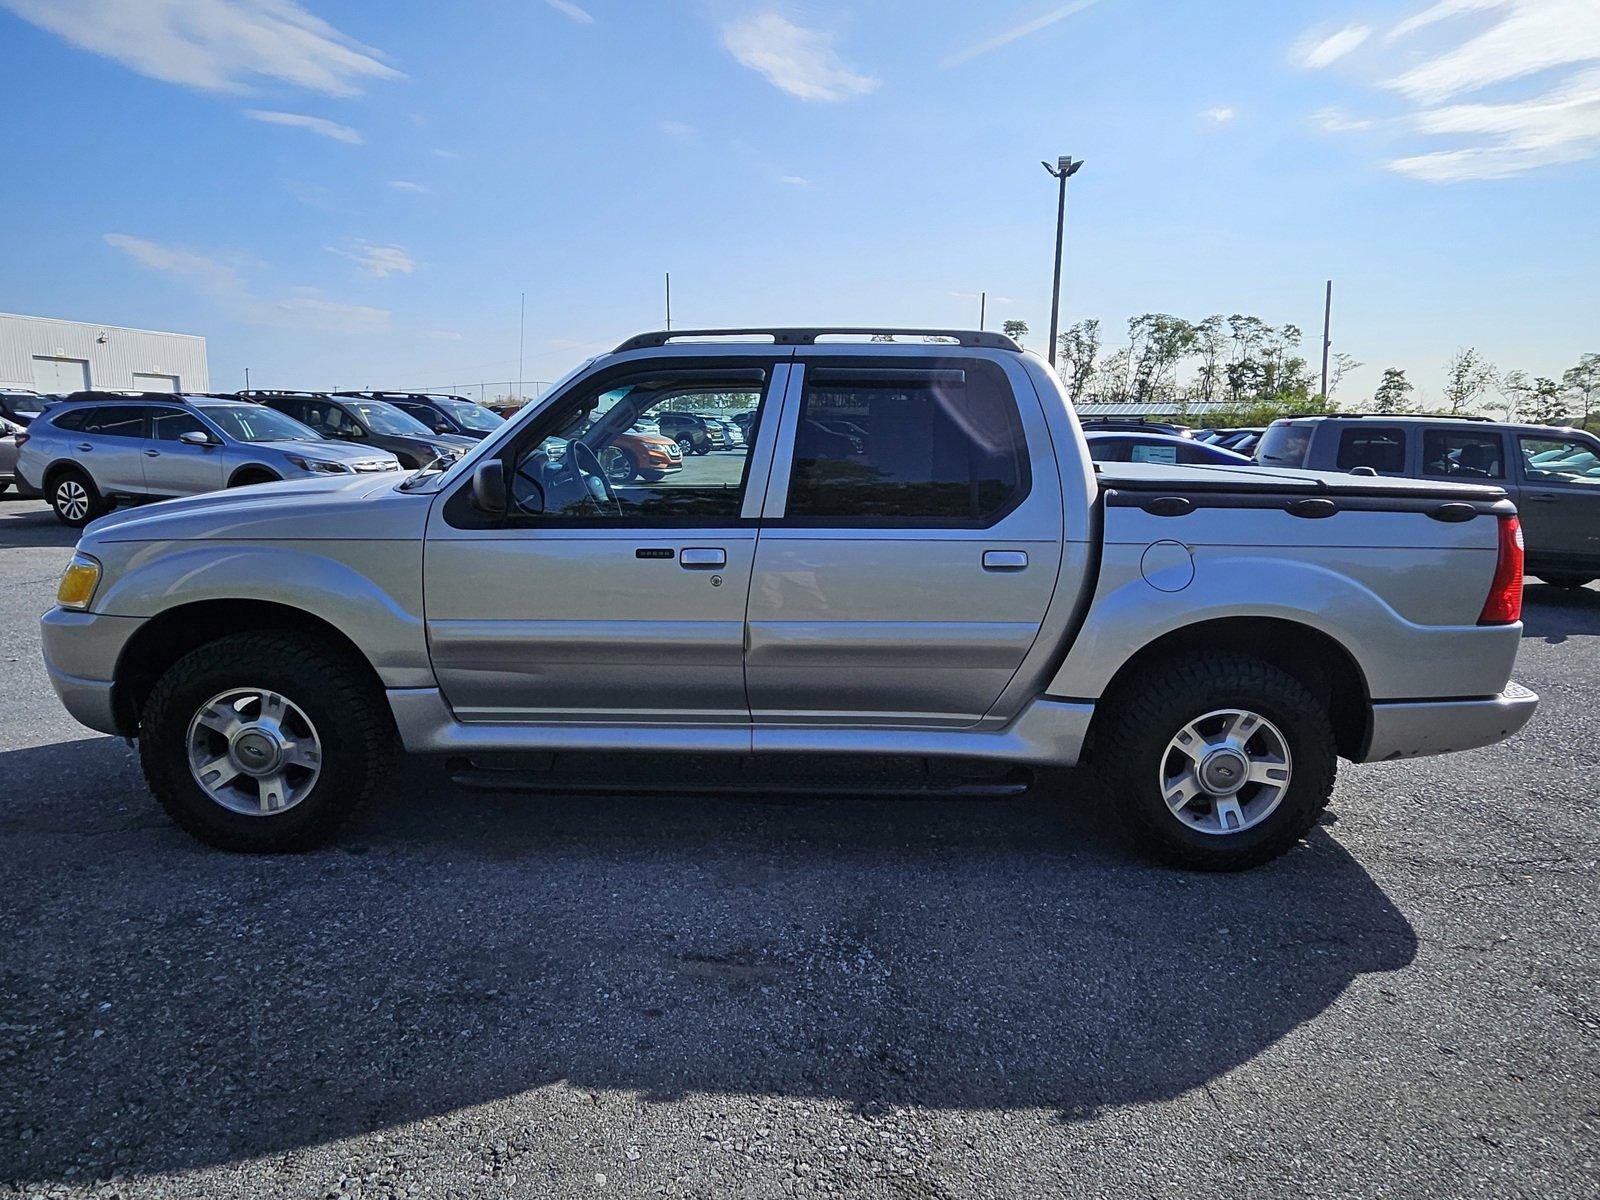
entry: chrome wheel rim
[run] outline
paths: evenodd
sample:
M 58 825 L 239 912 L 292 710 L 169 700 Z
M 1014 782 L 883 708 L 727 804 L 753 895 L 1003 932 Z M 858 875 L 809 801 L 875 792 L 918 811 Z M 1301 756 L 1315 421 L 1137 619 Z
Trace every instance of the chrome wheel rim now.
M 89 503 L 87 491 L 81 484 L 74 480 L 66 480 L 59 484 L 56 490 L 56 505 L 61 514 L 70 520 L 80 520 L 87 514 Z
M 1241 708 L 1211 711 L 1189 722 L 1169 741 L 1158 768 L 1161 791 L 1171 814 L 1186 826 L 1202 834 L 1226 836 L 1252 828 L 1268 818 L 1286 796 L 1292 776 L 1292 760 L 1286 738 L 1274 724 L 1259 714 Z
M 185 745 L 193 779 L 212 800 L 232 812 L 250 816 L 271 816 L 289 810 L 305 799 L 321 776 L 322 752 L 317 729 L 299 706 L 270 689 L 243 687 L 220 693 L 201 706 L 190 723 Z

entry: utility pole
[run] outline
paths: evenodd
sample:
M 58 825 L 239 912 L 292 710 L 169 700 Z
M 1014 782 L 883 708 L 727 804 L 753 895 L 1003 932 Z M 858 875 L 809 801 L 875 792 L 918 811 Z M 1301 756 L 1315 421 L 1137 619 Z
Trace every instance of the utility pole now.
M 671 331 L 671 295 L 670 272 L 665 272 L 665 330 Z
M 1326 285 L 1324 327 L 1321 368 L 1321 393 L 1325 405 L 1328 398 L 1330 335 L 1333 281 L 1329 279 Z
M 1064 237 L 1064 220 L 1067 180 L 1084 166 L 1084 160 L 1074 160 L 1069 156 L 1061 156 L 1054 168 L 1047 162 L 1041 162 L 1046 170 L 1059 181 L 1058 210 L 1056 229 L 1054 275 L 1051 306 L 1048 360 L 1053 368 L 1056 363 L 1059 315 L 1059 305 Z
M 980 319 L 979 328 L 981 332 L 985 329 L 986 311 L 986 291 L 980 293 Z

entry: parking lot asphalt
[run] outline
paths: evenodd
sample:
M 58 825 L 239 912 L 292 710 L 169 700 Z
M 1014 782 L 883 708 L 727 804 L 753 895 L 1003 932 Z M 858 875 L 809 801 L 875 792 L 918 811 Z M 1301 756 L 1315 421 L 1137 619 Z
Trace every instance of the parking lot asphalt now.
M 1600 827 L 1600 589 L 1567 594 L 1530 582 L 1519 677 L 1544 698 L 1530 728 L 1504 745 L 1448 758 L 1345 768 L 1324 826 L 1279 863 L 1239 876 L 1182 875 L 1135 858 L 1066 775 L 1005 801 L 514 797 L 463 792 L 422 764 L 336 848 L 291 857 L 234 857 L 197 845 L 169 824 L 145 791 L 129 748 L 74 725 L 45 683 L 36 627 L 73 540 L 39 501 L 0 500 L 0 1194 L 245 1197 L 808 1195 L 929 1198 L 992 1195 L 1594 1196 L 1600 1173 Z

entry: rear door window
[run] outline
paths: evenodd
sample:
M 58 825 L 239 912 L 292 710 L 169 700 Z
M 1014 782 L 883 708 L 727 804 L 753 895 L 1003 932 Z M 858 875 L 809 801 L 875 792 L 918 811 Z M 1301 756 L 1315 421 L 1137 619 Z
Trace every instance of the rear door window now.
M 1396 427 L 1374 427 L 1363 425 L 1353 425 L 1341 429 L 1336 460 L 1336 470 L 1347 471 L 1355 467 L 1369 467 L 1381 474 L 1404 474 L 1406 467 L 1406 437 L 1403 429 Z
M 970 359 L 955 367 L 808 366 L 798 419 L 785 515 L 788 521 L 832 526 L 988 527 L 1023 500 L 1029 487 L 1026 447 L 1015 402 L 1003 370 L 993 363 Z M 837 432 L 839 422 L 848 422 L 858 433 Z
M 86 422 L 97 410 L 90 408 L 74 408 L 66 411 L 57 416 L 53 417 L 51 423 L 60 429 L 76 432 L 82 430 Z
M 1505 478 L 1504 439 L 1498 432 L 1470 430 L 1428 429 L 1423 434 L 1423 474 L 1427 476 L 1463 480 L 1500 480 Z
M 141 438 L 145 436 L 146 415 L 150 410 L 141 406 L 117 406 L 96 409 L 82 426 L 83 432 L 106 437 Z

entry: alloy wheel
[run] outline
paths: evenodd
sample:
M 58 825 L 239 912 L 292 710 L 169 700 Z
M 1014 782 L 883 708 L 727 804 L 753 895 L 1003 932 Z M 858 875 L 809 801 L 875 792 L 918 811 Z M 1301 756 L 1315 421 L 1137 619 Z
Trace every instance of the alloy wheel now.
M 1241 708 L 1211 711 L 1187 723 L 1170 740 L 1158 766 L 1160 790 L 1174 818 L 1202 834 L 1225 835 L 1241 832 L 1261 823 L 1278 807 L 1288 790 L 1292 776 L 1292 762 L 1287 740 L 1277 726 L 1261 715 Z
M 322 750 L 316 728 L 298 705 L 270 689 L 244 687 L 223 692 L 201 705 L 189 725 L 186 742 L 189 767 L 194 780 L 211 799 L 230 811 L 251 816 L 268 816 L 286 811 L 305 799 L 321 776 Z

